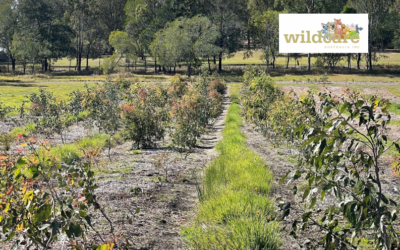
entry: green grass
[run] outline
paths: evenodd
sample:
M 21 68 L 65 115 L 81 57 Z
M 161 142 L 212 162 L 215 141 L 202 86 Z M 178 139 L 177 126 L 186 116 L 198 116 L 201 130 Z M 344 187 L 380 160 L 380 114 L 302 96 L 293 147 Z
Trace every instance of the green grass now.
M 226 120 L 226 126 L 223 132 L 224 139 L 216 146 L 221 155 L 207 167 L 200 194 L 200 204 L 194 226 L 181 230 L 190 249 L 278 249 L 281 244 L 279 229 L 279 225 L 274 222 L 267 222 L 266 217 L 274 215 L 274 205 L 268 196 L 271 189 L 272 174 L 265 166 L 265 162 L 254 152 L 248 149 L 245 144 L 247 137 L 239 130 L 242 123 L 240 106 L 235 103 L 230 106 Z M 237 100 L 238 86 L 233 86 L 231 90 L 233 100 Z
M 0 83 L 0 102 L 1 102 L 8 106 L 16 107 L 20 107 L 23 102 L 29 99 L 26 97 L 33 93 L 39 93 L 39 88 L 45 88 L 48 92 L 53 92 L 56 97 L 63 99 L 67 99 L 70 93 L 75 90 L 84 90 L 84 83 L 28 83 L 30 84 L 10 83 L 4 84 Z
M 260 49 L 252 52 L 252 56 L 244 59 L 245 51 L 236 52 L 232 57 L 223 59 L 223 64 L 233 65 L 236 64 L 258 64 L 265 65 L 265 61 L 262 59 L 263 53 Z M 378 62 L 373 64 L 386 65 L 400 65 L 400 53 L 390 52 L 385 52 L 383 53 L 377 53 L 380 58 Z M 282 56 L 278 56 L 276 60 L 276 65 L 286 65 L 287 56 L 283 54 Z M 305 67 L 308 63 L 308 58 L 306 54 L 302 54 L 302 57 L 297 59 L 300 65 Z M 342 66 L 347 66 L 347 58 L 346 58 L 338 64 Z M 295 64 L 294 58 L 290 58 L 289 65 L 292 68 Z M 351 63 L 353 67 L 357 65 L 357 61 L 352 59 Z M 311 64 L 314 64 L 317 58 L 311 57 Z M 361 65 L 364 66 L 365 64 L 365 60 L 361 60 Z
M 391 112 L 397 115 L 400 115 L 400 104 L 398 103 L 392 103 L 389 109 L 389 112 Z M 391 124 L 393 124 L 392 121 Z
M 71 162 L 72 160 L 76 160 L 81 159 L 84 155 L 81 149 L 87 149 L 92 146 L 93 148 L 98 147 L 102 148 L 106 146 L 107 139 L 109 138 L 108 135 L 102 134 L 97 134 L 92 136 L 84 138 L 81 140 L 74 143 L 69 144 L 65 144 L 57 146 L 51 148 L 49 152 L 50 155 L 59 159 L 67 163 Z M 45 153 L 44 149 L 41 153 Z

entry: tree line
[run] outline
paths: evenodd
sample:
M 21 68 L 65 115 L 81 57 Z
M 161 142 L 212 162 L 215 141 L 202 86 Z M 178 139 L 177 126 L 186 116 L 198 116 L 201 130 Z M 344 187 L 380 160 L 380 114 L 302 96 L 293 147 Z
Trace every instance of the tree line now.
M 155 71 L 175 71 L 177 67 L 185 65 L 190 76 L 192 68 L 200 67 L 206 61 L 211 70 L 211 62 L 218 65 L 218 70 L 222 71 L 222 60 L 238 51 L 245 51 L 245 57 L 251 56 L 253 50 L 262 50 L 268 72 L 270 65 L 275 68 L 275 61 L 279 53 L 278 31 L 279 27 L 278 17 L 280 13 L 369 13 L 369 54 L 325 54 L 317 55 L 317 65 L 333 67 L 340 61 L 347 57 L 350 69 L 351 58 L 356 59 L 358 68 L 363 58 L 368 69 L 372 69 L 373 61 L 378 61 L 377 51 L 389 48 L 398 48 L 400 34 L 396 24 L 400 23 L 399 0 L 219 0 L 34 0 L 0 0 L 0 46 L 7 55 L 14 72 L 17 63 L 22 64 L 25 72 L 29 64 L 34 72 L 35 64 L 41 64 L 43 71 L 50 71 L 51 61 L 66 57 L 71 60 L 76 60 L 76 70 L 89 70 L 89 59 L 99 58 L 103 55 L 111 55 L 102 65 L 103 72 L 111 72 L 123 58 L 128 62 L 141 60 L 147 69 L 149 57 L 154 61 Z M 290 58 L 300 57 L 296 54 L 285 54 L 288 65 Z M 311 70 L 311 55 L 308 54 L 308 70 Z M 86 66 L 81 64 L 86 58 Z

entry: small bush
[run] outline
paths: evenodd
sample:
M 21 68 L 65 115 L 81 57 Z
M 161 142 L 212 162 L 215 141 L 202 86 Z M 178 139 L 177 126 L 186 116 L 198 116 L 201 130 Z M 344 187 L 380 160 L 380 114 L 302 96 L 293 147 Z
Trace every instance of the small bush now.
M 122 112 L 122 116 L 124 128 L 123 134 L 125 138 L 133 141 L 133 148 L 142 148 L 153 147 L 157 141 L 162 140 L 164 137 L 167 126 L 168 118 L 168 110 L 163 105 L 162 107 L 163 101 L 159 95 L 161 93 L 154 88 L 143 88 L 141 87 L 134 91 L 134 95 L 130 98 L 132 103 L 121 105 Z
M 209 90 L 210 92 L 214 90 L 221 94 L 222 95 L 224 95 L 226 91 L 227 87 L 225 83 L 218 80 L 219 79 L 215 79 L 210 83 L 209 88 Z
M 173 98 L 179 98 L 183 96 L 187 91 L 189 86 L 187 81 L 186 78 L 178 74 L 171 78 L 171 82 L 170 82 L 168 94 Z

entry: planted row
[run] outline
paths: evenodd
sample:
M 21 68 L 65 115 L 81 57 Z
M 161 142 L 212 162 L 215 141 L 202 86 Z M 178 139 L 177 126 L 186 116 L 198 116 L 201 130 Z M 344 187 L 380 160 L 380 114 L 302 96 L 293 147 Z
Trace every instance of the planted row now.
M 291 235 L 296 237 L 298 231 L 305 230 L 312 225 L 318 227 L 323 234 L 318 243 L 309 239 L 306 243 L 308 248 L 341 249 L 356 249 L 364 234 L 372 235 L 367 239 L 373 242 L 376 249 L 397 249 L 400 242 L 395 226 L 397 222 L 397 203 L 384 193 L 381 169 L 391 167 L 384 164 L 382 160 L 389 153 L 400 152 L 400 144 L 389 140 L 387 126 L 392 119 L 388 111 L 390 104 L 388 100 L 374 96 L 367 98 L 346 88 L 341 96 L 336 96 L 328 91 L 318 93 L 310 90 L 307 95 L 299 97 L 292 93 L 286 95 L 275 86 L 273 80 L 262 71 L 248 69 L 245 75 L 245 80 L 242 92 L 242 103 L 247 119 L 255 124 L 275 145 L 290 144 L 299 150 L 297 168 L 286 175 L 281 182 L 303 179 L 302 193 L 297 191 L 301 189 L 294 184 L 293 191 L 304 203 L 300 205 L 282 201 L 280 207 L 282 215 L 279 219 L 286 219 L 292 209 L 302 211 L 301 216 L 293 219 Z M 399 164 L 394 161 L 393 168 L 398 172 Z M 331 201 L 323 203 L 328 196 Z

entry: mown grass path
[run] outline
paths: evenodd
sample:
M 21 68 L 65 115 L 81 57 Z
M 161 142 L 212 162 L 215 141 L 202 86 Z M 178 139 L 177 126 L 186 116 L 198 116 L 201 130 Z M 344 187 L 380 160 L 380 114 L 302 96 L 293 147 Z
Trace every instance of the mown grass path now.
M 223 140 L 216 146 L 220 154 L 206 169 L 204 179 L 199 187 L 200 204 L 193 225 L 181 231 L 189 248 L 194 249 L 278 249 L 281 245 L 278 225 L 274 222 L 267 222 L 274 212 L 274 203 L 268 198 L 272 187 L 272 175 L 264 160 L 246 146 L 246 137 L 241 131 L 242 122 L 241 109 L 238 103 L 238 86 L 232 86 L 231 91 L 231 98 L 233 103 L 230 107 L 226 119 L 226 126 L 223 132 Z

